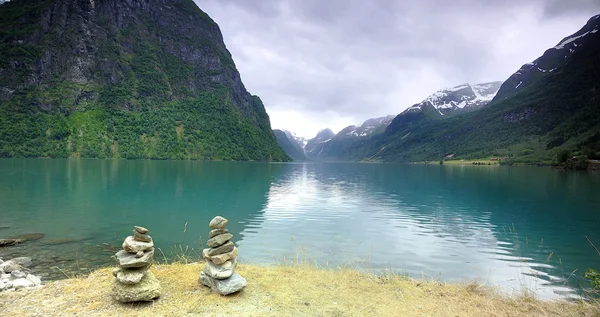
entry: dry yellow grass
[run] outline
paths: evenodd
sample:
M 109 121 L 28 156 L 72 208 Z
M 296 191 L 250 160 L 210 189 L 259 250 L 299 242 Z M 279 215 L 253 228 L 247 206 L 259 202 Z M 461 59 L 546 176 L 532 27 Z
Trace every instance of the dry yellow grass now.
M 474 284 L 443 284 L 433 281 L 419 281 L 397 276 L 380 277 L 351 270 L 323 270 L 306 266 L 279 266 L 265 267 L 250 265 L 239 265 L 238 272 L 248 280 L 248 287 L 239 294 L 227 297 L 217 295 L 198 283 L 198 276 L 203 264 L 185 264 L 155 265 L 151 270 L 161 282 L 163 289 L 163 297 L 151 304 L 121 304 L 112 300 L 110 294 L 111 269 L 101 269 L 86 277 L 52 282 L 42 288 L 10 293 L 0 293 L 0 316 L 7 316 L 453 316 L 600 316 L 600 309 L 598 304 L 538 301 L 530 297 L 506 297 Z

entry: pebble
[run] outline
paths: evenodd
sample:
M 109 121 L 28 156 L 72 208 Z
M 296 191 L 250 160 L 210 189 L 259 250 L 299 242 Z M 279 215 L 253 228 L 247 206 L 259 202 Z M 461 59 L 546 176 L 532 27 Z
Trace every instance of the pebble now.
M 148 235 L 139 233 L 138 231 L 134 229 L 132 233 L 135 240 L 143 242 L 152 242 L 152 238 Z
M 140 226 L 134 226 L 134 230 L 141 234 L 146 234 L 150 231 L 148 229 Z
M 153 249 L 154 245 L 151 239 L 150 238 L 150 242 L 147 242 L 137 241 L 132 237 L 134 236 L 128 236 L 125 240 L 122 245 L 123 250 L 124 250 L 130 253 L 136 253 L 140 251 L 144 251 L 148 250 Z
M 209 232 L 209 239 L 221 234 L 227 233 L 229 232 L 228 229 L 214 229 Z
M 138 251 L 140 252 L 137 252 L 135 256 L 136 258 L 140 258 L 144 256 L 144 252 L 142 251 Z
M 153 258 L 154 250 L 155 249 L 151 249 L 144 253 L 142 257 L 138 258 L 136 254 L 132 254 L 122 250 L 116 253 L 115 257 L 119 266 L 122 268 L 132 268 L 149 267 Z

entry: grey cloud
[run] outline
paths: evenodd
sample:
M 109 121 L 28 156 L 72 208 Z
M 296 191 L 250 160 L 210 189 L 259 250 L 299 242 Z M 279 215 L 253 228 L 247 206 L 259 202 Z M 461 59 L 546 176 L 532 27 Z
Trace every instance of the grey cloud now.
M 595 0 L 539 0 L 523 1 L 519 0 L 497 1 L 465 0 L 445 1 L 427 0 L 417 1 L 283 0 L 279 1 L 259 0 L 196 0 L 200 8 L 207 12 L 219 24 L 246 86 L 253 93 L 260 95 L 269 111 L 301 111 L 309 116 L 319 113 L 351 117 L 358 123 L 370 117 L 388 114 L 396 114 L 439 89 L 467 82 L 473 83 L 505 79 L 523 64 L 542 54 L 544 50 L 556 44 L 559 40 L 580 28 L 588 18 L 600 11 L 600 2 Z

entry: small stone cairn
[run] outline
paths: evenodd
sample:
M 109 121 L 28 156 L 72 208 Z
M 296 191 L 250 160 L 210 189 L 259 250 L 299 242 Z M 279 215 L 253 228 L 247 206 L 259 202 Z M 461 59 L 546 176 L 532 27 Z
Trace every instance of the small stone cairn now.
M 233 236 L 229 232 L 225 227 L 229 221 L 219 215 L 211 220 L 209 225 L 211 229 L 207 243 L 209 248 L 203 249 L 203 256 L 206 260 L 206 265 L 200 275 L 200 282 L 204 285 L 210 287 L 213 291 L 223 295 L 227 295 L 241 291 L 247 285 L 247 281 L 240 275 L 234 271 L 237 264 L 238 249 L 236 248 L 231 240 Z
M 152 263 L 154 252 L 154 246 L 152 238 L 148 234 L 148 229 L 134 225 L 133 235 L 126 238 L 122 244 L 123 249 L 115 254 L 115 257 L 119 267 L 113 271 L 114 280 L 113 281 L 113 295 L 116 300 L 122 303 L 144 301 L 151 301 L 161 296 L 161 287 L 159 282 L 149 270 Z

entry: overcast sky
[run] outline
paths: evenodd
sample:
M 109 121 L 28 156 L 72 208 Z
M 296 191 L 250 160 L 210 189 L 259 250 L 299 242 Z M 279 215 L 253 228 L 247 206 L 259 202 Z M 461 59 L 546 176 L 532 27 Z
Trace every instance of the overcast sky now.
M 600 1 L 596 0 L 419 0 L 195 0 L 198 5 L 218 23 L 244 83 L 250 92 L 261 97 L 270 116 L 273 128 L 286 129 L 306 137 L 313 137 L 321 129 L 328 127 L 336 132 L 351 124 L 359 124 L 369 118 L 399 113 L 440 89 L 467 83 L 475 84 L 488 81 L 505 80 L 523 64 L 532 61 L 563 38 L 579 30 L 591 16 L 600 13 Z

